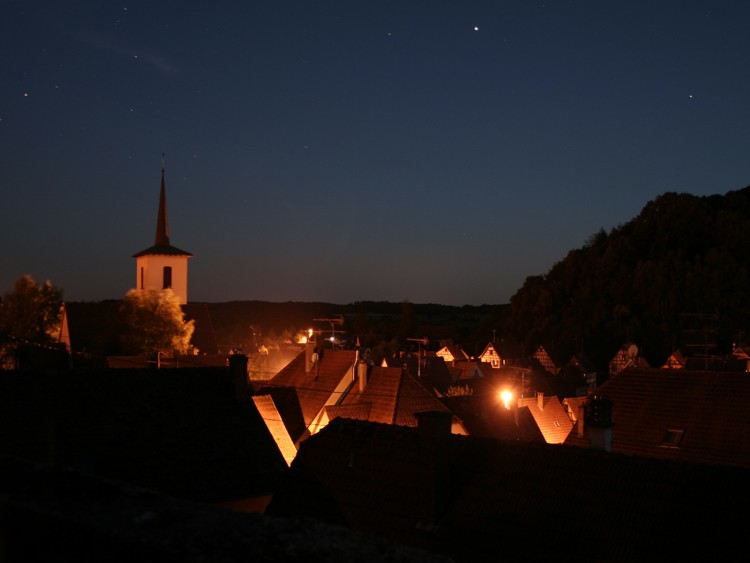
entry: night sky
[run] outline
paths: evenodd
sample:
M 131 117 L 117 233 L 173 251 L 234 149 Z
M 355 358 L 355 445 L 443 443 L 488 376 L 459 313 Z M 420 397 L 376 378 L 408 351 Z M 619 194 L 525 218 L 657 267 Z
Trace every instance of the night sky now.
M 8 291 L 22 274 L 55 284 L 69 301 L 120 299 L 135 283 L 135 253 L 154 244 L 163 152 L 171 244 L 194 254 L 189 263 L 189 301 L 222 302 L 236 300 L 352 302 L 366 300 L 461 305 L 506 304 L 528 276 L 542 274 L 601 229 L 610 230 L 634 218 L 649 201 L 666 192 L 721 194 L 750 185 L 750 2 L 696 1 L 290 1 L 134 2 L 2 0 L 0 10 L 0 292 Z

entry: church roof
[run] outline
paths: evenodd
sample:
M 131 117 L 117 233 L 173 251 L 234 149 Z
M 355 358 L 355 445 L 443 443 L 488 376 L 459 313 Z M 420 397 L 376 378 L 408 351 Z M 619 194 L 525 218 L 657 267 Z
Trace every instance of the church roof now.
M 162 164 L 161 184 L 159 206 L 157 216 L 157 222 L 155 240 L 154 245 L 139 252 L 133 255 L 134 258 L 149 255 L 193 256 L 191 253 L 172 246 L 169 241 L 169 236 L 168 221 L 166 203 L 165 176 L 165 170 Z

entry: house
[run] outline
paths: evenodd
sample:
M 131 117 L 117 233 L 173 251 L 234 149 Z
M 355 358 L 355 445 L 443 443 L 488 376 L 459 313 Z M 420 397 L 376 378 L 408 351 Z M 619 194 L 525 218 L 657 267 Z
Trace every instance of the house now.
M 159 493 L 210 504 L 240 504 L 248 510 L 260 510 L 269 497 L 277 480 L 287 465 L 255 406 L 249 399 L 244 357 L 236 356 L 229 366 L 176 369 L 81 369 L 29 372 L 4 372 L 0 378 L 0 445 L 1 453 L 40 463 L 68 468 L 150 489 Z
M 518 408 L 517 397 L 521 397 L 520 382 L 513 378 L 479 377 L 459 382 L 459 386 L 467 392 L 451 394 L 439 399 L 460 420 L 467 433 L 472 436 L 497 439 L 545 442 L 544 436 L 529 408 Z M 509 398 L 505 399 L 503 392 L 510 393 Z
M 277 422 L 270 428 L 281 444 L 290 439 L 297 449 L 300 442 L 321 429 L 329 422 L 325 407 L 339 404 L 351 387 L 356 383 L 358 358 L 356 351 L 348 350 L 320 349 L 312 342 L 308 342 L 302 352 L 271 379 L 261 382 L 259 387 L 253 394 L 252 399 L 265 419 Z M 282 436 L 276 433 L 283 430 Z M 283 422 L 283 428 L 277 421 Z
M 461 362 L 469 360 L 469 357 L 458 344 L 447 344 L 435 352 L 435 355 L 442 358 L 445 362 L 445 363 L 450 365 L 456 362 Z
M 560 352 L 554 347 L 554 346 L 547 344 L 549 345 L 539 345 L 532 355 L 532 358 L 539 362 L 542 368 L 554 375 L 558 374 L 565 364 L 565 362 Z
M 361 361 L 358 365 L 357 384 L 353 386 L 339 404 L 325 407 L 329 421 L 340 416 L 360 420 L 413 427 L 417 427 L 417 415 L 422 412 L 433 411 L 450 413 L 450 411 L 433 393 L 429 391 L 404 368 L 375 366 L 369 367 Z M 452 431 L 459 434 L 467 433 L 460 420 L 453 416 Z
M 666 460 L 727 465 L 750 468 L 750 425 L 746 407 L 750 402 L 750 379 L 745 372 L 719 371 L 698 371 L 686 369 L 642 369 L 630 368 L 611 378 L 597 389 L 595 396 L 606 399 L 611 405 L 610 424 L 605 425 L 611 452 Z M 578 428 L 568 436 L 565 444 L 589 447 L 591 443 L 591 431 L 601 432 L 602 424 L 594 425 L 583 417 L 583 429 Z
M 686 362 L 685 358 L 679 349 L 675 349 L 661 366 L 662 369 L 681 369 L 685 368 Z
M 434 372 L 427 366 L 423 382 L 416 378 L 412 372 L 418 359 L 414 355 L 410 370 L 408 358 L 400 367 L 372 366 L 359 359 L 356 351 L 326 349 L 317 360 L 314 344 L 310 343 L 302 353 L 271 379 L 262 383 L 254 393 L 252 399 L 268 426 L 287 462 L 291 464 L 302 441 L 319 431 L 336 418 L 341 417 L 416 427 L 416 413 L 426 410 L 449 412 L 448 408 L 439 401 L 426 377 Z M 467 433 L 459 418 L 454 418 L 454 432 Z M 434 357 L 426 364 L 445 364 L 442 358 Z
M 609 377 L 614 376 L 624 369 L 629 368 L 649 368 L 650 366 L 648 362 L 641 354 L 637 345 L 633 343 L 627 343 L 620 348 L 613 356 L 609 363 Z
M 496 369 L 516 363 L 520 355 L 518 347 L 504 340 L 499 342 L 495 341 L 488 343 L 483 350 L 477 357 L 479 361 L 486 363 Z
M 562 404 L 556 396 L 546 396 L 541 392 L 537 392 L 535 397 L 518 398 L 518 409 L 527 408 L 531 414 L 544 437 L 546 442 L 550 444 L 562 444 L 570 433 L 573 427 L 573 423 L 563 407 Z
M 684 463 L 619 455 L 595 449 L 451 435 L 449 414 L 423 413 L 418 429 L 338 418 L 302 444 L 297 456 L 265 509 L 266 516 L 311 518 L 450 557 L 458 563 L 561 560 L 644 561 L 716 558 L 717 551 L 738 554 L 745 546 L 744 520 L 736 516 L 736 501 L 750 495 L 750 471 L 743 468 Z

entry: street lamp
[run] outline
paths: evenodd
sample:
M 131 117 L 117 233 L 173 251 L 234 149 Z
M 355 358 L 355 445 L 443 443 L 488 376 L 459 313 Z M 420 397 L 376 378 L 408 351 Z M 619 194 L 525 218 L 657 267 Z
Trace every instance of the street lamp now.
M 507 390 L 504 390 L 499 393 L 500 398 L 503 403 L 504 407 L 508 410 L 510 409 L 510 404 L 512 397 L 513 396 L 511 392 Z

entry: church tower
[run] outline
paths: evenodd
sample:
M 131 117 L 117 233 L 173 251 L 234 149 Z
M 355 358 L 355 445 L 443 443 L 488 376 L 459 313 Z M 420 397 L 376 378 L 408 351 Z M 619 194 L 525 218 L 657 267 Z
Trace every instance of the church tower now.
M 171 288 L 181 304 L 188 304 L 187 285 L 188 259 L 194 255 L 170 245 L 166 205 L 165 176 L 164 160 L 162 158 L 161 187 L 157 219 L 155 244 L 133 255 L 136 260 L 137 277 L 136 284 L 136 289 L 159 290 Z

